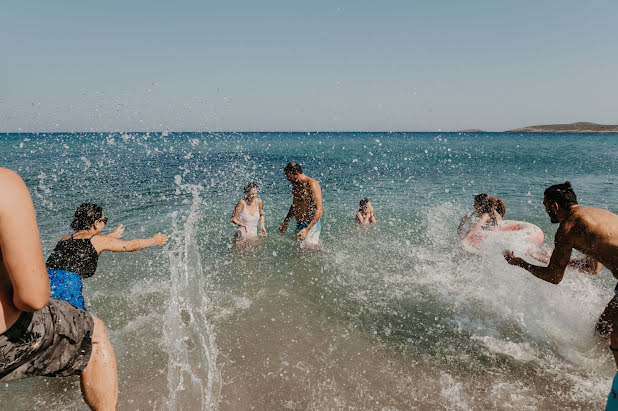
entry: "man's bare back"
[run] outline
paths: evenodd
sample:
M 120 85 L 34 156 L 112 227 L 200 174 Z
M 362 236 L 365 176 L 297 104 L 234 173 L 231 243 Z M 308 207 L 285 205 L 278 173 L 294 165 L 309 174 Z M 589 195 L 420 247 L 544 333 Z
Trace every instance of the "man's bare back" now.
M 0 333 L 9 328 L 17 319 L 22 311 L 37 311 L 46 305 L 49 297 L 49 282 L 43 258 L 35 212 L 28 190 L 21 178 L 11 170 L 0 168 L 0 227 Z
M 575 206 L 571 208 L 571 216 L 566 220 L 562 222 L 556 234 L 556 246 L 562 243 L 569 244 L 577 250 L 597 260 L 612 272 L 615 278 L 618 279 L 618 215 L 603 209 L 589 207 Z

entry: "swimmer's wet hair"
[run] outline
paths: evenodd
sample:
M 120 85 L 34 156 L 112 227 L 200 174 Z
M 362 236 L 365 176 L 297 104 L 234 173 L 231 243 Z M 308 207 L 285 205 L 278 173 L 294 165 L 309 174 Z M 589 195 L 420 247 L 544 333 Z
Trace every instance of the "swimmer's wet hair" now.
M 359 206 L 362 207 L 367 203 L 369 202 L 369 199 L 367 198 L 363 198 L 365 199 L 361 199 L 359 203 Z
M 506 206 L 504 202 L 501 198 L 493 197 L 495 209 L 504 219 L 505 213 L 506 215 Z
M 492 201 L 492 197 L 485 193 L 480 193 L 482 194 L 475 195 L 474 199 L 476 203 L 478 203 L 480 209 L 482 213 L 492 214 L 491 213 L 492 209 L 494 209 L 494 202 Z
M 247 194 L 254 188 L 258 190 L 259 186 L 257 182 L 249 182 L 244 188 L 244 193 Z
M 503 200 L 497 197 L 492 196 L 485 193 L 481 193 L 474 197 L 475 201 L 480 205 L 481 212 L 485 213 L 492 214 L 491 211 L 494 210 L 504 218 L 506 211 L 506 206 Z
M 285 166 L 284 171 L 285 173 L 294 174 L 302 174 L 303 172 L 300 164 L 294 162 L 290 162 Z
M 558 204 L 561 208 L 568 208 L 573 205 L 578 205 L 577 197 L 569 181 L 564 182 L 566 183 L 552 185 L 544 191 L 544 197 L 550 202 L 554 202 Z
M 97 220 L 101 219 L 103 211 L 102 207 L 96 204 L 92 203 L 82 203 L 76 210 L 74 215 L 74 219 L 71 224 L 71 228 L 76 231 L 89 229 Z

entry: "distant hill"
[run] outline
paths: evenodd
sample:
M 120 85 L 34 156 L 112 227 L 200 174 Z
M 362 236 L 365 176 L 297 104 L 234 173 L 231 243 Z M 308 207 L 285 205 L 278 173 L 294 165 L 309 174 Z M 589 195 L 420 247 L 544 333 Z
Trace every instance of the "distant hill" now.
M 537 125 L 510 130 L 508 132 L 538 132 L 561 133 L 618 133 L 618 125 L 604 125 L 587 122 L 578 122 L 570 124 Z

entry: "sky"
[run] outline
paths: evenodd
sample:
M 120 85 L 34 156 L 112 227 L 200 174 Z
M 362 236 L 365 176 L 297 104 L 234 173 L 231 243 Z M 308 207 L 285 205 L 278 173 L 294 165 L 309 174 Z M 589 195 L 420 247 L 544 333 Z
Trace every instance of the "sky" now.
M 54 1 L 0 0 L 0 132 L 137 131 L 422 131 L 477 129 L 500 131 L 531 125 L 587 121 L 618 125 L 618 2 L 609 0 L 587 2 L 566 0 L 400 1 L 216 1 Z

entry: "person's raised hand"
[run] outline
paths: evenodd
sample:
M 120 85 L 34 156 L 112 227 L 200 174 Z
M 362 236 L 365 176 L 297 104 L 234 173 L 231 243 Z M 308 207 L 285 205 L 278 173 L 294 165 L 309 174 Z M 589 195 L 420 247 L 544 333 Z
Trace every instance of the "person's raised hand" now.
M 515 257 L 514 252 L 509 250 L 507 250 L 503 252 L 503 255 L 505 259 L 507 262 L 508 263 L 512 265 L 518 265 L 520 259 L 517 257 Z
M 156 233 L 152 238 L 154 241 L 155 245 L 163 245 L 167 242 L 168 238 L 167 235 L 159 233 Z
M 306 227 L 299 231 L 297 234 L 298 239 L 302 241 L 305 240 L 306 237 L 308 233 L 309 229 L 310 228 Z
M 119 224 L 113 232 L 108 235 L 112 237 L 119 239 L 120 238 L 121 238 L 124 232 L 125 228 L 123 224 Z

